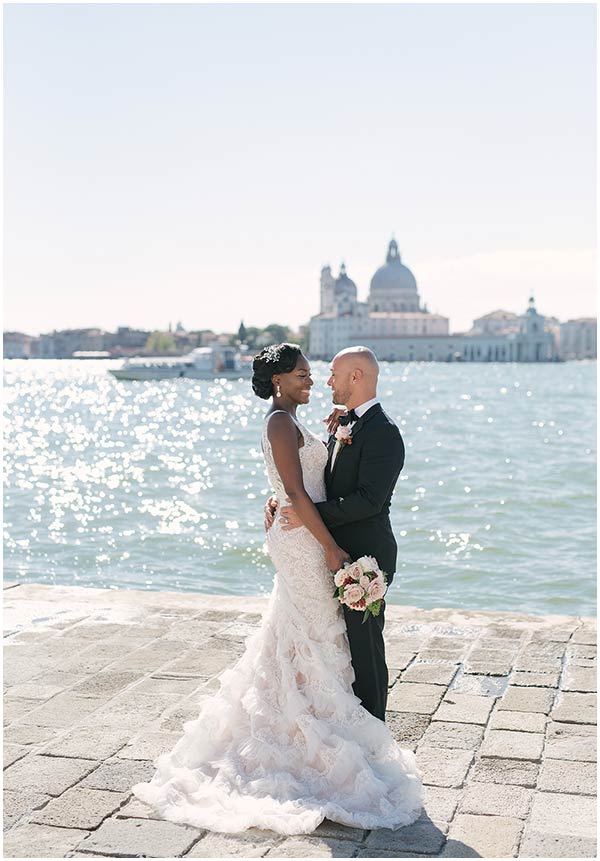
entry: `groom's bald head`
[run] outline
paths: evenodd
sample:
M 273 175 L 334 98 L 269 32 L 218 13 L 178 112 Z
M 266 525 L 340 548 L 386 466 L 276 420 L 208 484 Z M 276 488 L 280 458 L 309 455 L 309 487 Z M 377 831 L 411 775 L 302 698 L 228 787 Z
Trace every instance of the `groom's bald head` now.
M 350 408 L 354 408 L 376 396 L 376 392 L 379 369 L 379 365 L 375 355 L 372 350 L 364 346 L 348 347 L 337 353 L 332 362 L 331 369 L 331 375 L 327 384 L 332 388 L 333 402 L 337 404 L 343 404 Z

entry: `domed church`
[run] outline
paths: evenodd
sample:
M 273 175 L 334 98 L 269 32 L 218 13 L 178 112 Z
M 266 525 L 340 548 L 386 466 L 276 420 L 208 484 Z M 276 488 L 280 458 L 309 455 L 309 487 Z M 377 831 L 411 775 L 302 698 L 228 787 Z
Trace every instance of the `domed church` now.
M 349 276 L 343 263 L 338 276 L 334 277 L 328 265 L 321 270 L 320 287 L 320 313 L 312 318 L 309 325 L 309 354 L 311 358 L 329 360 L 343 348 L 360 344 L 370 347 L 381 360 L 423 361 L 522 362 L 557 361 L 558 355 L 555 338 L 547 328 L 544 316 L 538 314 L 532 297 L 525 313 L 521 316 L 513 315 L 506 321 L 507 312 L 498 311 L 476 321 L 471 332 L 449 334 L 449 318 L 430 313 L 421 303 L 416 280 L 410 269 L 402 262 L 397 243 L 393 238 L 389 244 L 385 263 L 377 269 L 371 280 L 367 302 L 359 302 L 357 286 Z M 478 325 L 500 315 L 503 319 L 503 326 Z
M 422 307 L 415 277 L 411 271 L 402 261 L 396 240 L 389 242 L 385 263 L 377 269 L 371 280 L 367 302 L 359 302 L 356 284 L 349 276 L 343 262 L 337 279 L 332 274 L 330 265 L 322 268 L 320 282 L 320 313 L 310 320 L 309 352 L 312 358 L 329 360 L 342 348 L 356 344 L 365 344 L 372 347 L 379 358 L 392 360 L 417 357 L 404 340 L 449 334 L 449 318 L 428 312 L 426 305 Z

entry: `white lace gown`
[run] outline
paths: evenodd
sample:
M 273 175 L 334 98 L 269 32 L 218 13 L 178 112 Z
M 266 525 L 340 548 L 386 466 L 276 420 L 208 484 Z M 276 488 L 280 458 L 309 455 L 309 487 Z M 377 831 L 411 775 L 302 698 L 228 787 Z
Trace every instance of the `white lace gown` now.
M 384 723 L 365 710 L 351 688 L 354 678 L 344 618 L 320 544 L 305 527 L 285 532 L 276 520 L 266 539 L 276 571 L 274 587 L 259 629 L 247 640 L 245 653 L 232 668 L 219 675 L 220 690 L 199 700 L 199 717 L 184 724 L 184 733 L 172 749 L 155 760 L 157 770 L 150 782 L 135 784 L 133 794 L 156 809 L 164 819 L 218 832 L 234 833 L 257 827 L 288 835 L 312 832 L 324 818 L 352 827 L 398 829 L 416 820 L 422 810 L 423 788 L 413 752 L 399 748 Z M 301 424 L 304 444 L 299 450 L 305 488 L 313 501 L 325 500 L 324 474 L 327 452 L 322 442 Z M 274 463 L 265 425 L 263 444 L 269 478 L 279 502 L 287 497 Z

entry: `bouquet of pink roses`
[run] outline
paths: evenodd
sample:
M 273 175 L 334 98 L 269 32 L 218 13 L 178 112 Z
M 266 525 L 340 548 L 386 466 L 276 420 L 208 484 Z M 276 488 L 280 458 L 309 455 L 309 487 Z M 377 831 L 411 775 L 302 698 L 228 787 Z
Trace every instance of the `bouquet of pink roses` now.
M 373 557 L 364 556 L 352 563 L 348 563 L 334 575 L 335 588 L 334 597 L 338 597 L 339 601 L 353 610 L 359 611 L 364 610 L 363 623 L 367 620 L 369 614 L 375 616 L 379 614 L 383 598 L 387 590 L 387 575 L 380 570 L 377 560 Z

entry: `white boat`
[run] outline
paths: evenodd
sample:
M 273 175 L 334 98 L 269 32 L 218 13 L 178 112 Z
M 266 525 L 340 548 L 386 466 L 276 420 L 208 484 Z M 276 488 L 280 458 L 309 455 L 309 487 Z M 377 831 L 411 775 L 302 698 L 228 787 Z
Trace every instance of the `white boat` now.
M 110 369 L 110 373 L 120 380 L 152 380 L 185 378 L 206 380 L 219 378 L 236 379 L 250 376 L 252 372 L 252 358 L 243 356 L 235 347 L 214 346 L 196 348 L 186 355 L 175 358 L 133 358 L 126 360 L 120 368 Z

